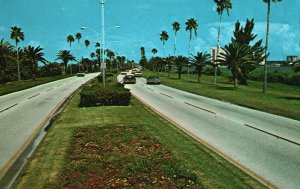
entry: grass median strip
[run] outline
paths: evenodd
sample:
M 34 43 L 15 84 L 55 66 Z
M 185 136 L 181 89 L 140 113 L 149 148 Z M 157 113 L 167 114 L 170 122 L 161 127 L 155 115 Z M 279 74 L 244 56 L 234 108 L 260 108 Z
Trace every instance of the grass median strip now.
M 109 188 L 173 188 L 215 188 L 261 188 L 265 187 L 245 173 L 178 129 L 133 98 L 129 106 L 110 106 L 79 108 L 79 95 L 76 94 L 57 119 L 36 151 L 18 179 L 13 188 L 47 188 L 101 188 L 105 186 Z

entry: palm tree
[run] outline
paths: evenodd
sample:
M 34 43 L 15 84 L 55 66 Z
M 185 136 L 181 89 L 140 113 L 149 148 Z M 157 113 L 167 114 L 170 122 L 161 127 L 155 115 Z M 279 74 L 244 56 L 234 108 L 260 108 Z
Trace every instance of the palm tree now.
M 13 50 L 13 46 L 9 43 L 8 42 L 4 42 L 4 37 L 0 42 L 0 83 L 6 83 L 7 81 L 7 77 L 5 71 L 6 73 L 7 62 L 8 58 L 12 57 Z
M 242 72 L 241 68 L 246 65 L 256 64 L 257 62 L 255 58 L 253 57 L 253 53 L 257 51 L 257 48 L 262 48 L 258 46 L 254 46 L 250 48 L 247 45 L 243 44 L 236 43 L 232 43 L 228 45 L 227 45 L 223 48 L 224 52 L 221 52 L 219 56 L 219 60 L 222 65 L 227 65 L 230 70 L 231 70 L 234 81 L 234 87 L 238 87 L 239 79 L 240 78 L 241 78 L 243 73 Z
M 190 59 L 190 62 L 196 66 L 196 68 L 198 76 L 198 83 L 200 82 L 200 78 L 202 74 L 203 68 L 206 65 L 210 62 L 210 54 L 206 53 L 198 52 L 196 56 L 192 56 Z
M 78 34 L 77 32 L 75 36 L 79 44 L 80 42 L 80 40 L 82 37 L 81 33 L 78 32 Z
M 68 50 L 60 50 L 57 55 L 57 59 L 55 60 L 59 60 L 59 59 L 63 61 L 64 67 L 64 75 L 67 69 L 67 65 L 69 61 L 76 61 L 76 60 L 73 54 L 70 54 L 72 53 Z
M 156 48 L 153 48 L 151 52 L 153 53 L 154 56 L 157 52 L 158 52 Z
M 167 32 L 166 31 L 162 31 L 160 35 L 160 39 L 163 43 L 163 52 L 165 58 L 165 42 L 168 40 L 169 36 Z
M 176 54 L 176 35 L 177 33 L 180 29 L 180 23 L 176 21 L 172 23 L 173 29 L 175 34 L 174 43 L 174 57 Z
M 99 42 L 96 42 L 95 45 L 96 49 L 98 47 L 99 48 L 101 46 Z
M 24 33 L 20 30 L 22 29 L 16 26 L 12 26 L 14 27 L 11 27 L 11 39 L 15 40 L 16 47 L 17 53 L 17 72 L 19 82 L 21 79 L 20 73 L 20 69 L 19 52 L 18 43 L 21 41 L 19 40 L 24 41 L 25 35 L 24 37 Z
M 193 29 L 194 31 L 195 36 L 197 36 L 197 32 L 198 26 L 197 20 L 196 20 L 193 18 L 189 18 L 185 24 L 186 24 L 186 31 L 189 31 L 189 50 L 188 55 L 192 54 L 191 53 L 191 45 L 192 33 Z
M 188 64 L 189 62 L 188 58 L 187 58 L 183 56 L 179 56 L 175 57 L 174 63 L 177 68 L 178 74 L 178 79 L 181 79 L 182 68 L 183 66 Z
M 68 35 L 67 37 L 67 41 L 70 45 L 71 48 L 71 45 L 75 40 L 73 36 L 72 35 Z
M 112 51 L 108 49 L 106 49 L 106 54 L 109 59 L 110 66 L 112 66 L 112 60 L 115 56 L 115 53 Z
M 44 57 L 43 48 L 39 47 L 41 46 L 35 47 L 34 47 L 30 45 L 24 50 L 25 57 L 25 60 L 29 63 L 32 73 L 32 80 L 35 80 L 36 78 L 36 73 L 38 65 L 38 62 L 46 63 L 46 59 Z
M 100 62 L 101 52 L 102 52 L 98 47 L 96 50 L 96 55 L 98 60 L 99 66 L 100 69 L 101 67 L 101 60 Z
M 264 78 L 263 89 L 263 93 L 266 93 L 267 91 L 267 64 L 268 66 L 267 61 L 268 50 L 269 34 L 269 29 L 270 17 L 271 5 L 271 1 L 274 3 L 280 2 L 281 0 L 264 0 L 262 1 L 268 4 L 267 15 L 267 25 L 266 38 L 265 55 L 264 73 Z
M 87 49 L 90 44 L 90 41 L 86 39 L 84 42 L 84 43 L 86 47 Z
M 214 0 L 217 6 L 217 11 L 219 18 L 219 22 L 217 38 L 217 49 L 216 56 L 217 57 L 213 57 L 213 62 L 214 72 L 214 84 L 216 84 L 217 80 L 216 81 L 217 73 L 217 69 L 218 65 L 217 56 L 219 55 L 220 41 L 221 26 L 222 20 L 222 16 L 225 9 L 226 9 L 228 17 L 229 15 L 229 9 L 232 9 L 232 4 L 230 0 Z M 214 60 L 214 58 L 216 58 L 216 60 Z

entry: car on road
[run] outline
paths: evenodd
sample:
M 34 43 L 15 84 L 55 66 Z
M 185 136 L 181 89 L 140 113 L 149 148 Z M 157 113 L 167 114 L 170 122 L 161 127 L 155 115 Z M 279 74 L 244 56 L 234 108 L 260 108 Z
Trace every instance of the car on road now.
M 158 78 L 160 77 L 154 76 L 149 76 L 146 81 L 147 84 L 160 84 L 161 82 L 162 81 Z
M 76 74 L 78 78 L 79 77 L 85 77 L 85 73 L 81 72 L 80 72 Z
M 129 72 L 121 72 L 120 75 L 125 75 Z
M 137 77 L 142 77 L 142 73 L 139 71 L 138 71 L 134 73 L 134 76 Z
M 136 79 L 134 75 L 132 74 L 128 74 L 124 76 L 123 80 L 123 84 L 135 84 L 136 83 Z

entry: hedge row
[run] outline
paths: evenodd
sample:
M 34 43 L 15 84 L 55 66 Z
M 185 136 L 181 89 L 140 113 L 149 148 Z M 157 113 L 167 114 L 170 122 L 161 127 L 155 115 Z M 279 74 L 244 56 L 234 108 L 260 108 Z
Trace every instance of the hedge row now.
M 300 73 L 292 73 L 276 72 L 277 71 L 268 73 L 268 82 L 279 83 L 284 83 L 286 84 L 300 86 Z M 249 74 L 249 79 L 259 81 L 263 80 L 264 76 L 263 72 L 259 72 L 255 71 Z
M 89 83 L 83 86 L 83 87 L 80 93 L 80 102 L 79 107 L 102 106 L 121 105 L 125 106 L 129 105 L 130 100 L 131 96 L 129 89 L 125 89 L 122 85 L 120 85 L 113 83 L 107 83 L 106 87 L 104 89 L 103 87 L 100 83 L 92 82 L 94 83 Z

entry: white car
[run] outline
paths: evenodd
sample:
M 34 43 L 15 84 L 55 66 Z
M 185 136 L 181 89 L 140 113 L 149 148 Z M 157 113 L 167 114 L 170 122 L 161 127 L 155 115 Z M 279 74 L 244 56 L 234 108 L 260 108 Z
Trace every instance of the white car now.
M 142 73 L 138 71 L 139 72 L 135 72 L 134 75 L 136 77 L 142 77 Z

